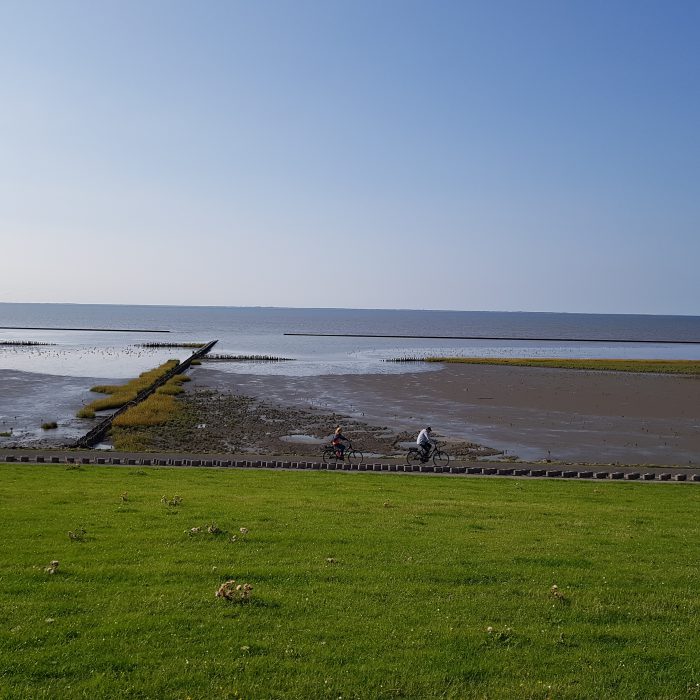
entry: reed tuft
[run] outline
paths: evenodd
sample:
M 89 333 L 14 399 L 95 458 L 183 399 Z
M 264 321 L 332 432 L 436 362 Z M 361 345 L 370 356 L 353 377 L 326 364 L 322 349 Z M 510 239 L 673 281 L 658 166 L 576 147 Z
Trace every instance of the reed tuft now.
M 185 390 L 181 387 L 181 382 L 177 381 L 177 377 L 174 377 L 169 380 L 162 386 L 156 389 L 156 394 L 162 394 L 169 395 L 173 396 L 181 393 Z
M 91 388 L 92 392 L 107 394 L 105 398 L 97 399 L 81 409 L 76 416 L 82 418 L 94 418 L 94 412 L 99 411 L 119 408 L 136 399 L 137 395 L 150 387 L 168 372 L 179 364 L 178 360 L 172 359 L 155 368 L 142 373 L 136 378 L 123 385 L 98 385 Z
M 136 427 L 162 425 L 175 418 L 179 412 L 180 408 L 173 396 L 168 394 L 154 393 L 140 403 L 128 409 L 114 419 L 113 424 L 118 427 Z

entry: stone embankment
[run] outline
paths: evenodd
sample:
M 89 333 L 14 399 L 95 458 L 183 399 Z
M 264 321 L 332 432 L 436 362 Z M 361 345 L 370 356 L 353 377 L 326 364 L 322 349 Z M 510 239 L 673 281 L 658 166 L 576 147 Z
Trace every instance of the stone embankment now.
M 679 482 L 700 483 L 700 468 L 602 465 L 561 465 L 537 463 L 500 463 L 492 462 L 457 464 L 445 467 L 436 467 L 432 465 L 410 466 L 399 459 L 365 462 L 357 464 L 339 463 L 324 463 L 319 459 L 301 459 L 273 456 L 254 456 L 183 454 L 127 453 L 86 451 L 26 450 L 8 450 L 0 453 L 0 462 L 35 464 L 60 464 L 69 466 L 92 465 L 167 467 L 196 467 L 254 469 L 348 471 L 454 476 L 568 479 L 610 481 Z

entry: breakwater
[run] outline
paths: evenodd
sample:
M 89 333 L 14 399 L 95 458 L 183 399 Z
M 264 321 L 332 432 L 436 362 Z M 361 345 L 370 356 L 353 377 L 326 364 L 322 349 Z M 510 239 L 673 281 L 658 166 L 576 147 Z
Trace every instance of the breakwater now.
M 73 446 L 79 448 L 89 448 L 101 440 L 112 426 L 113 421 L 116 417 L 144 400 L 174 376 L 183 372 L 190 367 L 193 361 L 198 360 L 208 353 L 219 340 L 213 340 L 194 352 L 191 356 L 174 367 L 150 386 L 139 393 L 134 400 L 121 407 L 105 418 L 77 441 Z
M 223 354 L 213 355 L 211 354 L 206 357 L 206 361 L 219 361 L 242 362 L 281 362 L 294 361 L 290 358 L 266 355 L 233 355 Z
M 149 333 L 170 333 L 170 330 L 160 329 L 106 328 L 90 328 L 50 327 L 28 326 L 0 326 L 0 330 L 28 330 L 51 331 L 70 331 L 93 332 L 110 332 Z

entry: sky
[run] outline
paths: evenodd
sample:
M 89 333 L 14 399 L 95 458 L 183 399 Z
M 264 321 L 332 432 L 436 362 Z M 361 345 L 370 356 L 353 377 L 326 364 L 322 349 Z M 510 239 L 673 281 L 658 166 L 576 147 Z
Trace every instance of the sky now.
M 695 0 L 445 0 L 219 1 L 151 0 L 0 0 L 0 301 L 251 306 L 444 309 L 700 315 L 700 3 Z

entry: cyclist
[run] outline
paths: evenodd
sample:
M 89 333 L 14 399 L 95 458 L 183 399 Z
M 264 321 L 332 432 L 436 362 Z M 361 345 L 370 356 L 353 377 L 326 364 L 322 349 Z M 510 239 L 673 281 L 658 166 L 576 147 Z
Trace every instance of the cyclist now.
M 349 446 L 350 442 L 342 433 L 342 427 L 338 426 L 335 431 L 334 436 L 331 442 L 335 450 L 337 457 L 342 460 L 344 457 L 344 452 L 346 448 L 346 443 Z
M 435 446 L 435 442 L 431 439 L 432 428 L 429 426 L 420 431 L 416 441 L 421 453 L 421 461 L 426 462 L 430 453 L 431 447 Z

